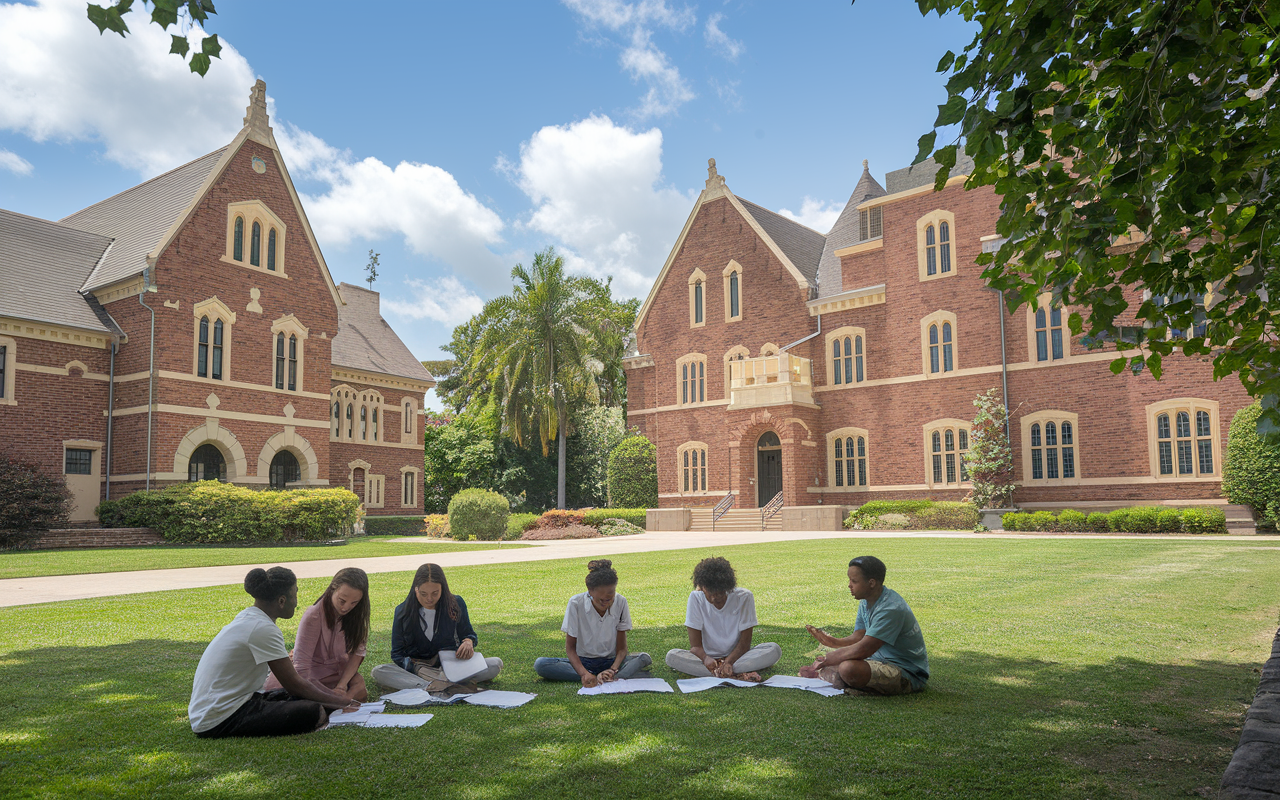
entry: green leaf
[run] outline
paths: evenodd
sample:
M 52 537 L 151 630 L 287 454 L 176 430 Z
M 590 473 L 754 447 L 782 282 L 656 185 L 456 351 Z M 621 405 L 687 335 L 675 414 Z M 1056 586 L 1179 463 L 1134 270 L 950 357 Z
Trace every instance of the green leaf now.
M 960 122 L 963 118 L 968 105 L 963 96 L 953 94 L 944 105 L 938 106 L 939 112 L 933 127 L 942 127 Z
M 202 40 L 201 53 L 212 58 L 219 57 L 222 47 L 216 34 L 206 37 Z
M 178 18 L 178 3 L 174 0 L 152 0 L 154 5 L 151 16 L 152 22 L 159 25 L 164 28 L 177 24 Z
M 198 74 L 203 77 L 207 72 L 210 66 L 210 57 L 203 53 L 197 53 L 192 55 L 190 63 L 190 71 Z
M 920 137 L 918 141 L 919 149 L 912 165 L 917 164 L 927 159 L 932 154 L 937 134 L 935 130 Z
M 171 35 L 172 43 L 170 53 L 179 55 L 185 57 L 189 50 L 189 43 L 185 36 Z
M 942 73 L 949 69 L 955 61 L 955 55 L 952 51 L 948 50 L 940 60 L 935 71 Z
M 1122 356 L 1112 361 L 1109 366 L 1113 375 L 1119 375 L 1125 368 L 1128 359 Z
M 132 0 L 121 0 L 119 4 L 109 7 L 104 7 L 92 4 L 87 5 L 87 18 L 99 28 L 100 35 L 108 30 L 116 32 L 123 38 L 129 30 L 126 24 L 121 17 L 122 12 L 127 12 Z
M 1073 336 L 1078 335 L 1083 331 L 1083 317 L 1077 312 L 1071 312 L 1068 317 L 1068 326 L 1070 331 Z

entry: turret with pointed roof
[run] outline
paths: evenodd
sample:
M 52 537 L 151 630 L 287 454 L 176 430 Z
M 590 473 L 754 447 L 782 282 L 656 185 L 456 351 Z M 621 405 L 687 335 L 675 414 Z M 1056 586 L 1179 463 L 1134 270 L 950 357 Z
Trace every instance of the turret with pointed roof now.
M 864 158 L 862 174 L 845 207 L 826 237 L 818 268 L 818 297 L 825 297 L 843 292 L 841 265 L 841 259 L 834 254 L 836 250 L 856 244 L 860 241 L 860 231 L 858 205 L 869 199 L 885 195 L 886 191 L 869 172 L 869 161 Z

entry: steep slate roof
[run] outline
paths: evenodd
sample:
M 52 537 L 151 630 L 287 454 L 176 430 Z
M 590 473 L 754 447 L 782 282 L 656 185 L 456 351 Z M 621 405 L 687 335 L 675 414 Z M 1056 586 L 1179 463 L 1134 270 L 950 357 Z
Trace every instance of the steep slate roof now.
M 113 242 L 110 238 L 57 223 L 0 209 L 0 314 L 35 321 L 61 324 L 115 334 L 118 330 L 98 305 L 88 300 L 77 291 Z
M 918 164 L 894 171 L 886 174 L 886 186 L 888 194 L 893 194 L 933 183 L 940 165 L 931 158 Z M 956 165 L 950 170 L 949 177 L 971 174 L 973 167 L 973 160 L 960 148 L 957 153 Z
M 858 205 L 868 199 L 885 195 L 887 191 L 870 175 L 868 161 L 864 160 L 862 174 L 846 205 L 826 238 L 818 269 L 819 296 L 823 297 L 840 293 L 843 289 L 842 282 L 841 261 L 834 251 L 856 244 L 860 238 Z
M 412 354 L 390 326 L 380 315 L 380 293 L 342 282 L 338 290 L 347 304 L 338 306 L 339 329 L 332 343 L 332 365 L 397 376 L 414 380 L 434 383 L 434 377 Z
M 823 252 L 825 237 L 818 232 L 756 204 L 738 197 L 743 206 L 806 279 L 811 287 L 817 287 L 818 265 Z
M 186 210 L 225 151 L 225 147 L 64 218 L 61 224 L 113 238 L 115 243 L 78 288 L 84 291 L 90 291 L 143 272 L 146 267 L 146 256 L 153 250 L 180 215 Z

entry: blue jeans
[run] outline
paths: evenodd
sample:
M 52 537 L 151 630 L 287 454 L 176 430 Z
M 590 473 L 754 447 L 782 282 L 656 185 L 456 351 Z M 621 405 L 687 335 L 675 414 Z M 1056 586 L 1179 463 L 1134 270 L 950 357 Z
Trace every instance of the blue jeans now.
M 542 678 L 549 681 L 564 681 L 575 682 L 580 681 L 580 677 L 572 665 L 568 658 L 539 657 L 534 661 L 535 672 Z M 627 679 L 635 677 L 637 673 L 651 665 L 651 657 L 646 653 L 628 654 L 616 676 L 617 679 Z M 614 661 L 614 657 L 598 659 L 580 657 L 584 667 L 593 674 L 597 674 L 611 667 Z

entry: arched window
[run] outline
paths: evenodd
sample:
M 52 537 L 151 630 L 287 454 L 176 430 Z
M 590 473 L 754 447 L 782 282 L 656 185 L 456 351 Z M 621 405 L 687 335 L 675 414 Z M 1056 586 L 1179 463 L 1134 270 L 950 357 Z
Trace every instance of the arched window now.
M 218 480 L 225 481 L 227 477 L 225 460 L 220 450 L 214 444 L 207 443 L 200 446 L 193 452 L 189 462 L 188 475 L 188 481 Z
M 412 423 L 413 425 L 412 404 L 407 401 L 404 406 L 404 432 L 412 434 L 413 430 Z
M 931 325 L 929 328 L 929 348 L 930 372 L 936 374 L 940 372 L 940 359 L 939 344 L 938 325 Z
M 682 405 L 706 402 L 706 364 L 704 358 L 686 360 L 679 366 L 680 386 L 680 401 Z
M 368 436 L 368 427 L 367 408 L 362 405 L 359 412 L 360 420 L 361 440 L 367 440 Z
M 253 266 L 260 266 L 261 236 L 261 226 L 259 222 L 255 221 L 252 226 L 250 246 L 250 264 Z
M 1199 461 L 1198 466 L 1201 474 L 1212 474 L 1214 470 L 1213 464 L 1212 431 L 1211 419 L 1208 411 L 1196 410 L 1196 428 L 1195 435 Z
M 681 404 L 688 404 L 689 380 L 689 364 L 682 364 L 681 371 Z
M 199 323 L 199 328 L 197 350 L 197 376 L 202 377 L 208 377 L 209 335 L 209 321 L 207 316 L 202 316 Z
M 937 274 L 937 250 L 935 238 L 935 230 L 933 225 L 928 225 L 925 230 L 925 243 L 926 275 L 933 276 Z
M 969 445 L 969 431 L 960 420 L 943 420 L 932 424 L 939 427 L 926 430 L 926 446 L 929 456 L 929 486 L 938 488 L 956 487 L 970 479 L 966 462 Z
M 285 389 L 285 367 L 286 363 L 285 346 L 285 337 L 283 332 L 277 334 L 276 339 L 275 380 L 275 389 Z
M 1028 454 L 1028 464 L 1024 464 L 1024 480 L 1030 482 L 1078 479 L 1076 452 L 1076 431 L 1078 418 L 1075 413 L 1055 410 L 1046 410 L 1027 415 L 1022 420 L 1023 446 Z
M 834 384 L 853 384 L 854 374 L 852 337 L 845 336 L 833 340 L 833 362 Z
M 1064 358 L 1062 314 L 1061 308 L 1050 308 L 1048 315 L 1043 307 L 1035 311 L 1035 321 L 1036 357 L 1038 362 L 1054 360 L 1060 360 Z
M 730 304 L 730 317 L 735 318 L 740 317 L 739 284 L 739 279 L 738 274 L 735 270 L 730 276 L 729 286 Z
M 948 221 L 943 221 L 939 223 L 939 239 L 938 250 L 940 270 L 940 274 L 946 274 L 951 272 L 951 258 L 950 227 Z
M 832 471 L 835 486 L 862 487 L 867 486 L 867 452 L 865 436 L 837 436 L 833 439 L 834 453 L 834 463 Z
M 296 391 L 297 385 L 298 349 L 297 335 L 291 335 L 289 339 L 288 362 L 288 391 Z
M 953 312 L 938 310 L 921 319 L 922 371 L 928 377 L 940 377 L 956 370 L 958 351 L 958 332 L 956 316 Z
M 340 438 L 341 432 L 341 406 L 340 402 L 335 400 L 333 404 L 333 437 L 336 439 Z
M 379 409 L 375 407 L 372 412 L 372 437 L 375 442 L 379 440 Z
M 354 406 L 348 402 L 346 409 L 347 432 L 346 439 L 349 441 L 354 440 Z
M 274 227 L 269 230 L 267 249 L 267 269 L 270 271 L 276 271 L 276 254 L 277 232 Z
M 243 261 L 244 227 L 244 221 L 243 217 L 236 216 L 234 223 L 233 244 L 233 259 L 237 261 Z
M 863 337 L 857 336 L 854 340 L 855 366 L 855 380 L 859 383 L 863 382 L 864 376 Z
M 221 380 L 223 376 L 223 342 L 224 324 L 222 320 L 218 319 L 214 324 L 212 355 L 212 363 L 210 377 L 215 380 Z
M 700 281 L 694 285 L 694 323 L 697 324 L 704 322 L 704 302 L 703 283 Z
M 950 323 L 946 322 L 942 327 L 943 372 L 953 371 L 952 327 Z
M 955 218 L 953 212 L 942 209 L 936 209 L 916 219 L 918 277 L 922 282 L 956 275 L 958 270 L 957 254 L 952 247 L 957 239 Z
M 281 450 L 274 456 L 269 469 L 270 488 L 284 490 L 288 483 L 295 483 L 301 479 L 299 462 L 293 454 L 286 450 Z
M 691 443 L 681 447 L 678 454 L 680 466 L 680 491 L 684 493 L 701 492 L 707 491 L 707 453 L 706 446 L 701 443 Z

